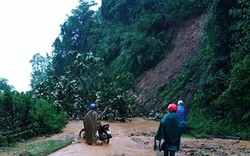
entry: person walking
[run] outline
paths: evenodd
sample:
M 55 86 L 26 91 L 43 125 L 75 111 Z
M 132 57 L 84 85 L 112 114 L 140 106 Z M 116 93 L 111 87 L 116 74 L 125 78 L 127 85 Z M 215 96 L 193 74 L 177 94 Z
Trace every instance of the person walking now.
M 184 102 L 181 100 L 179 100 L 178 103 L 177 115 L 185 122 L 187 121 L 186 118 L 186 110 L 184 106 Z
M 159 140 L 160 142 L 163 138 L 164 141 L 161 147 L 159 147 L 160 152 L 162 149 L 164 152 L 164 156 L 175 156 L 175 154 L 178 150 L 179 152 L 180 145 L 180 141 L 182 133 L 183 133 L 186 126 L 185 124 L 176 113 L 176 112 L 178 108 L 176 104 L 173 103 L 168 106 L 168 113 L 164 115 L 164 116 L 161 121 L 159 127 L 155 136 L 155 140 Z
M 97 139 L 96 137 L 96 133 L 98 129 L 99 124 L 100 124 L 98 120 L 98 116 L 96 111 L 97 109 L 97 105 L 94 103 L 93 102 L 90 106 L 90 110 L 85 116 L 83 121 L 84 121 L 85 136 L 86 142 L 86 143 L 90 145 L 95 144 L 96 144 Z

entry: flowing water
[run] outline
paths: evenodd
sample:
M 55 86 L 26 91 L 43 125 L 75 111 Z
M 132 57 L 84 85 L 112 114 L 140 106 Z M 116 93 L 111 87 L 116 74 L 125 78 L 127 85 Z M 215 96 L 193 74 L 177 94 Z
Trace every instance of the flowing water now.
M 109 123 L 110 125 L 110 129 L 112 132 L 113 137 L 111 139 L 109 144 L 95 145 L 88 145 L 84 143 L 84 140 L 78 138 L 78 132 L 82 129 L 83 125 L 82 121 L 72 121 L 67 125 L 62 134 L 54 136 L 55 138 L 61 135 L 72 135 L 76 138 L 74 142 L 70 145 L 49 155 L 50 156 L 163 156 L 163 152 L 155 151 L 153 149 L 153 145 L 154 135 L 159 126 L 159 122 L 148 120 L 141 118 L 134 118 L 130 121 L 125 123 L 119 122 L 110 122 L 102 121 L 102 124 Z M 203 139 L 185 138 L 181 138 L 181 147 L 180 151 L 176 153 L 176 156 L 241 156 L 250 156 L 250 141 L 233 140 L 223 139 Z
M 76 136 L 76 140 L 69 146 L 54 153 L 50 154 L 50 156 L 150 156 L 155 155 L 153 148 L 153 136 L 159 125 L 159 123 L 154 121 L 144 120 L 140 118 L 136 118 L 129 122 L 124 123 L 120 122 L 106 122 L 102 121 L 102 124 L 109 123 L 110 125 L 110 129 L 112 133 L 112 137 L 109 144 L 95 145 L 89 145 L 85 144 L 83 140 L 78 138 L 78 133 L 83 125 L 81 121 L 71 121 L 66 127 L 63 133 L 66 134 L 72 134 Z

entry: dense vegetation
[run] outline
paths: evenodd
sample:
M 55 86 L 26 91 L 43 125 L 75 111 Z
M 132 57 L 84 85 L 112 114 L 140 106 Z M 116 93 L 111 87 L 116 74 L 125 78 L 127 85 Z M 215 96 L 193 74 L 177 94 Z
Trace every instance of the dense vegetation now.
M 60 132 L 62 128 L 68 122 L 66 115 L 60 112 L 56 112 L 53 105 L 42 99 L 38 99 L 33 97 L 31 93 L 19 93 L 15 91 L 11 91 L 12 87 L 8 85 L 7 79 L 1 79 L 0 91 L 2 91 L 0 94 L 0 123 L 1 127 L 0 134 L 0 146 L 4 145 L 27 138 L 47 134 L 51 134 Z
M 15 125 L 16 129 L 27 120 L 30 124 L 30 135 L 59 131 L 69 118 L 76 117 L 82 117 L 88 109 L 90 103 L 98 102 L 100 114 L 103 119 L 114 119 L 118 117 L 127 117 L 141 114 L 148 115 L 152 109 L 157 109 L 160 102 L 165 109 L 169 102 L 182 98 L 186 103 L 188 111 L 188 126 L 192 128 L 194 132 L 216 134 L 238 135 L 244 138 L 250 138 L 249 130 L 250 108 L 250 77 L 250 57 L 249 53 L 250 45 L 250 2 L 246 0 L 177 0 L 173 1 L 167 0 L 108 0 L 102 0 L 102 6 L 99 11 L 94 11 L 89 8 L 95 4 L 80 0 L 79 6 L 72 11 L 72 15 L 61 25 L 61 33 L 54 41 L 52 55 L 44 57 L 39 54 L 35 54 L 31 62 L 33 68 L 31 85 L 33 91 L 23 94 L 14 92 L 12 87 L 7 84 L 5 79 L 1 80 L 0 89 L 5 91 L 0 95 L 0 104 L 3 109 L 0 120 L 5 126 L 4 132 L 0 132 L 0 141 L 8 138 L 4 134 Z M 185 70 L 180 73 L 178 77 L 162 86 L 156 98 L 144 104 L 146 109 L 137 109 L 137 95 L 138 91 L 134 84 L 134 80 L 147 70 L 155 66 L 175 46 L 173 40 L 173 33 L 169 31 L 172 24 L 189 16 L 205 14 L 204 35 L 202 39 L 202 48 L 198 55 L 190 61 Z M 10 121 L 9 114 L 13 116 Z
M 179 1 L 175 2 L 162 0 L 157 2 L 149 0 L 134 1 L 128 0 L 123 0 L 117 1 L 113 0 L 111 1 L 102 1 L 102 6 L 98 12 L 88 9 L 94 4 L 81 1 L 80 5 L 76 8 L 61 27 L 61 33 L 55 41 L 53 45 L 53 50 L 51 58 L 43 58 L 39 60 L 47 60 L 47 63 L 37 63 L 36 58 L 40 55 L 35 55 L 33 59 L 33 84 L 33 90 L 37 96 L 54 103 L 57 110 L 66 111 L 69 116 L 79 116 L 86 111 L 90 103 L 95 102 L 99 104 L 100 111 L 103 118 L 108 118 L 125 117 L 141 113 L 135 109 L 137 90 L 134 86 L 134 80 L 148 69 L 156 65 L 168 52 L 173 46 L 172 42 L 173 34 L 169 32 L 169 28 L 174 19 L 181 19 L 188 16 L 203 13 L 209 3 L 208 1 Z M 41 79 L 41 75 L 44 77 L 48 79 Z M 48 64 L 48 66 L 43 66 L 43 64 Z M 182 13 L 178 11 L 181 8 Z
M 189 121 L 189 125 L 197 132 L 204 133 L 236 135 L 246 138 L 250 138 L 250 131 L 249 127 L 250 115 L 250 91 L 249 93 L 250 81 L 249 75 L 250 69 L 249 62 L 250 52 L 249 48 L 250 44 L 249 40 L 250 30 L 250 5 L 249 1 L 243 0 L 219 0 L 213 1 L 206 16 L 204 30 L 205 34 L 203 38 L 203 48 L 199 55 L 191 61 L 185 71 L 182 72 L 177 79 L 173 80 L 162 88 L 163 91 L 159 93 L 159 100 L 163 99 L 166 102 L 171 99 L 183 98 L 188 103 Z

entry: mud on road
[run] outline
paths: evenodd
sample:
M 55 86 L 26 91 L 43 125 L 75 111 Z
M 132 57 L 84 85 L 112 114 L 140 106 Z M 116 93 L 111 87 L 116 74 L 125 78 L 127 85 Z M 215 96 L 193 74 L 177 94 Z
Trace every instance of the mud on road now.
M 81 129 L 83 125 L 82 121 L 73 121 L 69 122 L 62 133 L 52 137 L 59 138 L 64 137 L 68 135 L 75 136 L 75 140 L 72 144 L 49 155 L 50 156 L 161 156 L 164 154 L 161 152 L 153 150 L 153 145 L 154 135 L 159 126 L 159 122 L 152 121 L 139 118 L 135 118 L 128 122 L 124 123 L 120 122 L 110 122 L 102 121 L 102 124 L 109 123 L 110 125 L 110 129 L 112 132 L 113 137 L 111 139 L 109 144 L 95 145 L 89 145 L 85 144 L 81 138 L 78 138 L 78 134 Z M 221 139 L 204 139 L 182 138 L 181 141 L 181 147 L 180 151 L 176 153 L 176 156 L 187 156 L 191 155 L 196 156 L 250 156 L 250 141 L 231 140 Z

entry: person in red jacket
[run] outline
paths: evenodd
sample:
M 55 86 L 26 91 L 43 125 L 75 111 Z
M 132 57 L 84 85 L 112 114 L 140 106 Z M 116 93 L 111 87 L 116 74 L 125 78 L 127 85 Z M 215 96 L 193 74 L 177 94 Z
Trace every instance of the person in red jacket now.
M 164 115 L 164 116 L 161 121 L 157 132 L 155 136 L 155 140 L 159 140 L 163 139 L 164 141 L 161 148 L 160 146 L 159 148 L 160 152 L 162 149 L 164 152 L 164 156 L 175 156 L 175 154 L 178 150 L 179 152 L 180 144 L 180 140 L 182 133 L 183 133 L 186 126 L 184 121 L 182 121 L 178 115 L 177 116 L 176 112 L 178 108 L 176 104 L 173 103 L 168 106 L 168 113 Z

